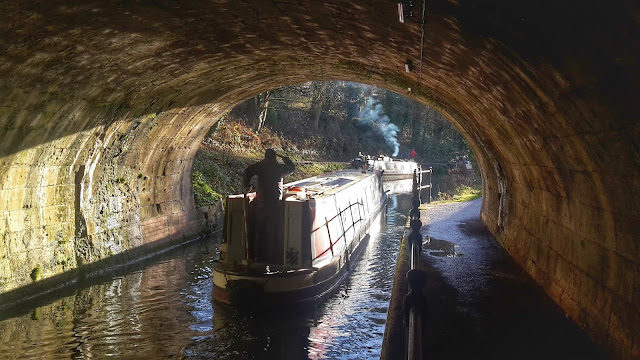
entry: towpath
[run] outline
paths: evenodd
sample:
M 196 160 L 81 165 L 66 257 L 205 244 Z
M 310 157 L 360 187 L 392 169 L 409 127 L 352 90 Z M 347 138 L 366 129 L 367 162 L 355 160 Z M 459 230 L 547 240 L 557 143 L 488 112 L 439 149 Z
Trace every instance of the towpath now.
M 482 223 L 479 217 L 482 198 L 469 202 L 428 205 L 421 210 L 423 249 L 420 261 L 421 269 L 428 275 L 424 292 L 427 310 L 422 344 L 424 359 L 608 359 L 607 355 L 582 332 L 528 275 L 512 260 Z M 403 354 L 396 351 L 401 342 L 388 340 L 394 337 L 386 335 L 382 359 L 402 358 Z M 397 334 L 402 317 L 392 312 L 400 310 L 395 289 L 387 326 L 395 327 Z M 406 277 L 398 276 L 403 270 L 397 272 L 394 287 L 406 289 Z

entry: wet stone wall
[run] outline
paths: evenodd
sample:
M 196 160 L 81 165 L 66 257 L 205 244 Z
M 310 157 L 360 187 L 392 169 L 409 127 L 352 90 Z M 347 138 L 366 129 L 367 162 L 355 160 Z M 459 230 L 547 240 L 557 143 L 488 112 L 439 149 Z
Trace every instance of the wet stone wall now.
M 5 215 L 0 244 L 0 292 L 4 292 L 48 278 L 65 271 L 103 260 L 152 242 L 181 242 L 198 235 L 201 222 L 200 214 L 194 212 L 190 178 L 190 163 L 187 159 L 197 148 L 189 138 L 179 137 L 174 126 L 157 126 L 161 118 L 171 118 L 170 122 L 192 117 L 174 113 L 164 113 L 158 116 L 151 114 L 129 120 L 117 121 L 109 126 L 98 126 L 88 131 L 69 136 L 5 158 L 3 175 L 2 204 Z M 39 161 L 27 167 L 24 157 L 32 152 Z M 201 109 L 181 111 L 189 114 L 207 113 Z

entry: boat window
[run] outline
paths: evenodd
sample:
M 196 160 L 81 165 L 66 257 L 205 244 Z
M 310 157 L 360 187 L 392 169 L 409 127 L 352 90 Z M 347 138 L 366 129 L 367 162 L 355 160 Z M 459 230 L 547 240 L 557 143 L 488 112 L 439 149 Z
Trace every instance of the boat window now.
M 311 186 L 322 183 L 322 181 L 316 180 L 308 180 L 310 181 L 305 181 L 300 183 L 296 183 L 295 186 L 303 187 L 306 186 Z
M 326 186 L 333 186 L 335 185 L 340 186 L 344 185 L 353 181 L 352 179 L 342 178 L 337 178 L 337 179 L 330 181 L 324 184 Z

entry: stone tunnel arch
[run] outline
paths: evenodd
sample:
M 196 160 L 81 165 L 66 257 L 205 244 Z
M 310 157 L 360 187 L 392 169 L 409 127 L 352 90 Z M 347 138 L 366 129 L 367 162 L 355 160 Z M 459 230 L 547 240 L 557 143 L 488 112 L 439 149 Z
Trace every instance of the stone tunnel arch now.
M 0 2 L 0 297 L 3 301 L 24 294 L 46 282 L 33 279 L 59 277 L 113 258 L 115 263 L 179 241 L 197 232 L 189 178 L 191 163 L 199 142 L 212 122 L 242 99 L 276 86 L 322 79 L 340 79 L 370 84 L 406 94 L 436 109 L 452 121 L 469 141 L 482 167 L 484 199 L 481 218 L 505 248 L 594 340 L 610 349 L 617 358 L 634 358 L 640 355 L 640 251 L 637 236 L 640 223 L 640 130 L 635 102 L 638 92 L 638 6 L 623 2 L 583 4 L 578 17 L 573 6 L 550 1 L 527 1 L 505 4 L 488 1 L 430 1 L 427 5 L 424 48 L 421 48 L 421 26 L 413 21 L 399 22 L 395 3 L 386 1 L 213 2 L 155 1 L 5 1 Z M 417 66 L 411 74 L 404 71 L 407 57 Z

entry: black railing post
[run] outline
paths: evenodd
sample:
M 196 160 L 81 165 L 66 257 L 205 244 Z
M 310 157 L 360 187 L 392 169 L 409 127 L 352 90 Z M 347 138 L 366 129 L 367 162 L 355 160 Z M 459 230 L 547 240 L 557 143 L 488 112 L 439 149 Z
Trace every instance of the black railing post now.
M 425 300 L 423 293 L 423 289 L 426 282 L 426 275 L 421 269 L 412 269 L 407 272 L 407 277 L 409 285 L 409 292 L 405 298 L 403 306 L 408 310 L 405 315 L 408 328 L 407 345 L 407 360 L 422 360 L 422 331 L 423 307 Z
M 417 181 L 418 187 L 418 199 L 420 202 L 421 205 L 422 203 L 422 189 L 423 177 L 423 173 L 421 165 L 418 165 L 418 177 Z
M 419 178 L 419 168 L 414 170 L 413 178 L 412 193 L 412 212 L 414 209 L 417 211 L 420 204 L 419 201 L 419 193 L 420 189 Z M 415 202 L 418 201 L 417 206 L 416 206 Z
M 428 202 L 430 203 L 432 199 L 432 180 L 433 168 L 431 167 L 429 167 L 429 197 Z
M 411 232 L 408 237 L 411 248 L 411 254 L 410 269 L 407 273 L 407 277 L 410 289 L 403 302 L 404 316 L 407 332 L 406 341 L 407 339 L 406 358 L 410 360 L 422 359 L 422 325 L 424 297 L 422 292 L 426 279 L 425 273 L 419 269 L 420 255 L 422 247 L 422 236 L 420 232 L 422 225 L 419 208 L 421 204 L 420 193 L 422 186 L 422 174 L 421 167 L 414 171 L 412 195 L 412 207 L 410 213 L 410 222 Z

